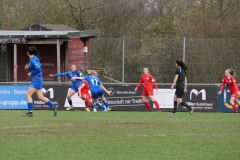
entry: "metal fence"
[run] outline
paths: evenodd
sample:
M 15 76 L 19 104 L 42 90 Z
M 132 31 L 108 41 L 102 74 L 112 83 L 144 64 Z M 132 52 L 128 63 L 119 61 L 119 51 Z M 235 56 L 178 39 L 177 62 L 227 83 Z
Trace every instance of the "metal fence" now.
M 187 76 L 190 83 L 220 83 L 226 69 L 229 68 L 233 68 L 237 74 L 237 79 L 240 79 L 240 57 L 239 59 L 240 51 L 240 39 L 184 39 L 186 38 L 178 39 L 148 39 L 126 38 L 97 38 L 91 40 L 91 48 L 90 65 L 93 67 L 99 67 L 107 69 L 107 76 L 118 81 L 128 83 L 135 83 L 139 81 L 143 67 L 148 67 L 158 83 L 171 83 L 174 76 L 175 66 L 175 62 L 178 58 L 185 61 L 189 69 Z M 103 82 L 115 82 L 106 78 L 105 78 Z

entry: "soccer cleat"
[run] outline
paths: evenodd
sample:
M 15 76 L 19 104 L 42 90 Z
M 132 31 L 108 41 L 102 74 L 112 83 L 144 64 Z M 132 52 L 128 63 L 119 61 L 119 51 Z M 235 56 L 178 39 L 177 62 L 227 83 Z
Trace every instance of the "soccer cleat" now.
M 97 109 L 95 108 L 93 108 L 93 112 L 97 112 Z
M 170 115 L 176 115 L 178 113 L 174 112 L 176 113 L 171 112 Z
M 53 108 L 54 114 L 54 116 L 57 116 L 57 106 L 55 104 Z
M 106 109 L 103 110 L 104 114 L 105 113 L 109 111 Z
M 71 110 L 75 107 L 71 106 L 67 108 L 65 109 L 67 110 Z
M 27 112 L 26 114 L 21 117 L 33 117 L 33 113 L 31 112 Z
M 90 109 L 88 108 L 85 109 L 87 110 L 85 111 L 90 112 Z
M 111 108 L 108 107 L 106 108 L 108 112 L 111 111 Z
M 191 111 L 190 110 L 190 115 L 193 115 L 194 111 L 193 107 Z
M 161 110 L 157 110 L 156 108 L 155 112 L 163 112 Z

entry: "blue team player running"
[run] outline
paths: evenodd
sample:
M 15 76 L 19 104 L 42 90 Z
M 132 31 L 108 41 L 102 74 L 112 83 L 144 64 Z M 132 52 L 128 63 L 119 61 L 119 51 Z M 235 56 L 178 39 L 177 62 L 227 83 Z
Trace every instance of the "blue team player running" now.
M 68 102 L 70 106 L 71 107 L 66 108 L 66 110 L 70 110 L 73 109 L 73 104 L 71 98 L 77 91 L 78 93 L 78 88 L 79 88 L 83 81 L 80 79 L 76 79 L 72 80 L 72 77 L 82 77 L 84 76 L 81 71 L 76 70 L 76 65 L 72 64 L 71 67 L 71 72 L 60 73 L 56 74 L 50 74 L 49 77 L 65 76 L 69 78 L 70 80 L 71 78 L 72 83 L 72 87 L 70 91 L 68 92 L 67 96 Z
M 29 56 L 30 60 L 29 64 L 27 64 L 25 65 L 25 69 L 29 69 L 31 72 L 27 74 L 30 77 L 32 77 L 32 80 L 28 89 L 26 93 L 26 96 L 28 104 L 28 110 L 27 114 L 23 115 L 23 117 L 33 117 L 33 101 L 31 96 L 36 92 L 36 94 L 39 100 L 43 101 L 46 104 L 51 108 L 54 110 L 54 116 L 58 115 L 57 114 L 57 106 L 52 103 L 49 99 L 43 96 L 42 87 L 43 78 L 42 75 L 41 64 L 38 58 L 38 51 L 36 47 L 32 46 L 29 46 L 27 50 L 27 55 Z
M 110 92 L 112 91 L 108 91 L 101 83 L 101 82 L 97 76 L 97 72 L 96 71 L 92 71 L 89 76 L 79 77 L 73 77 L 72 80 L 75 79 L 87 80 L 88 84 L 89 83 L 91 90 L 92 97 L 94 102 L 103 112 L 107 112 L 111 110 L 111 108 L 109 108 L 108 103 L 106 100 L 105 96 L 104 98 L 104 94 L 103 90 L 108 94 L 112 93 Z M 98 100 L 99 96 L 100 96 L 103 102 L 106 107 L 106 109 Z

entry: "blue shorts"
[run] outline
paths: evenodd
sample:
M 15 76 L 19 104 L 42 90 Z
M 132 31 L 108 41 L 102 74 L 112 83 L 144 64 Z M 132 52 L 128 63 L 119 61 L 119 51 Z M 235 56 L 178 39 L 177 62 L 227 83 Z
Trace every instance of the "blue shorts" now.
M 76 92 L 78 92 L 78 88 L 74 86 L 73 85 L 71 89 L 75 91 Z
M 42 81 L 33 81 L 30 83 L 30 87 L 35 88 L 37 90 L 42 90 Z
M 93 99 L 97 99 L 100 97 L 98 96 L 103 96 L 104 94 L 103 90 L 101 88 L 97 90 L 91 90 L 92 97 Z

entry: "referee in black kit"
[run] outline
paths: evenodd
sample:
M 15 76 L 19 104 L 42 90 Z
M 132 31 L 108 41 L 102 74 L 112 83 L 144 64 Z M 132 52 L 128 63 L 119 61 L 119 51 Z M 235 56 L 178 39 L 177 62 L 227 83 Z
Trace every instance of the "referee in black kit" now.
M 191 116 L 193 113 L 193 107 L 192 109 L 189 105 L 182 101 L 182 97 L 187 91 L 187 81 L 186 74 L 188 70 L 188 69 L 184 62 L 180 60 L 177 60 L 176 63 L 176 67 L 177 67 L 175 71 L 175 75 L 171 89 L 173 90 L 175 83 L 176 85 L 176 89 L 174 97 L 174 108 L 172 112 L 171 111 L 171 115 L 175 115 L 176 113 L 177 108 L 178 104 L 182 104 L 180 105 L 187 107 L 189 109 Z

